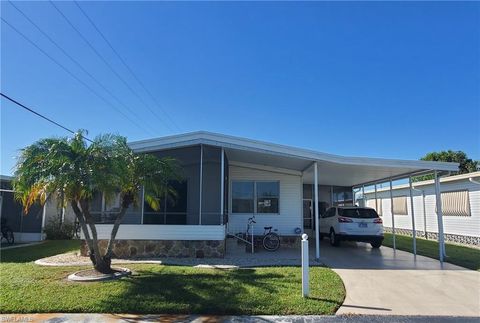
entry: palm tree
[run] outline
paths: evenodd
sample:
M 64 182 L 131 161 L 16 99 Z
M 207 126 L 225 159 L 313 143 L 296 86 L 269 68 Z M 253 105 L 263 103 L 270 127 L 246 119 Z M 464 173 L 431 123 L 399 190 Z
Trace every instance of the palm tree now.
M 26 213 L 37 200 L 43 205 L 50 195 L 63 194 L 65 202 L 71 206 L 79 222 L 86 241 L 94 268 L 101 273 L 112 273 L 111 260 L 114 241 L 120 225 L 128 208 L 139 203 L 139 191 L 143 186 L 145 199 L 153 209 L 158 210 L 160 206 L 160 200 L 166 195 L 175 197 L 173 189 L 168 185 L 169 181 L 181 179 L 178 164 L 171 158 L 160 159 L 148 154 L 136 154 L 129 148 L 125 137 L 109 134 L 98 136 L 91 144 L 87 144 L 83 131 L 79 131 L 71 138 L 54 138 L 42 139 L 23 149 L 16 165 L 13 184 L 17 199 L 21 201 Z M 106 250 L 101 254 L 94 218 L 90 212 L 94 193 L 102 192 L 107 200 L 112 199 L 116 194 L 120 194 L 120 208 L 114 223 Z

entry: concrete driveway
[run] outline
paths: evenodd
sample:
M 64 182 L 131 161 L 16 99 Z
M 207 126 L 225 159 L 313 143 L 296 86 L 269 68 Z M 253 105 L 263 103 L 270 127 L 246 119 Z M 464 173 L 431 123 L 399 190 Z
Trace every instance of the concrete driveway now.
M 480 272 L 445 263 L 442 267 L 439 261 L 430 258 L 419 256 L 415 257 L 409 253 L 385 247 L 378 249 L 372 249 L 368 244 L 347 242 L 336 248 L 330 246 L 326 240 L 321 242 L 321 261 L 329 266 L 340 275 L 345 285 L 347 294 L 345 301 L 338 311 L 336 315 L 349 313 L 362 314 L 423 315 L 438 315 L 480 317 Z

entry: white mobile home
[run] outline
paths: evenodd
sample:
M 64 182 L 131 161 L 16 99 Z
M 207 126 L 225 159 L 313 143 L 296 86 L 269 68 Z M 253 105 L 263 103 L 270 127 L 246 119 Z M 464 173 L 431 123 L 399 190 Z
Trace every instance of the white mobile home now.
M 365 191 L 365 204 L 370 207 L 377 208 L 377 212 L 383 216 L 383 225 L 391 230 L 394 223 L 396 232 L 412 235 L 415 225 L 416 235 L 430 239 L 438 239 L 438 221 L 434 180 L 413 182 L 412 189 L 412 195 L 413 205 L 410 201 L 410 189 L 408 184 L 394 185 L 392 191 L 393 199 L 390 198 L 389 187 L 377 189 L 377 200 L 375 200 L 375 191 L 371 187 Z M 469 245 L 480 246 L 480 172 L 445 177 L 440 180 L 441 186 L 441 197 L 444 233 L 446 240 Z M 395 218 L 392 224 L 392 209 Z M 390 207 L 393 200 L 393 208 Z
M 458 169 L 458 164 L 454 163 L 347 157 L 253 140 L 205 132 L 197 132 L 129 143 L 136 153 L 154 154 L 159 157 L 169 156 L 175 158 L 183 168 L 185 181 L 172 184 L 178 192 L 177 202 L 173 203 L 166 200 L 160 211 L 151 210 L 146 203 L 130 210 L 119 230 L 114 252 L 121 257 L 139 256 L 222 257 L 225 253 L 225 237 L 243 230 L 249 217 L 256 216 L 255 233 L 262 233 L 264 226 L 274 226 L 282 237 L 282 245 L 295 244 L 302 232 L 308 232 L 316 241 L 317 256 L 319 251 L 318 218 L 330 205 L 344 205 L 353 203 L 352 188 L 363 184 L 407 177 L 411 175 L 432 172 L 439 176 Z M 115 205 L 106 205 L 100 196 L 93 206 L 97 216 L 99 239 L 108 239 L 113 220 L 108 213 L 115 209 Z

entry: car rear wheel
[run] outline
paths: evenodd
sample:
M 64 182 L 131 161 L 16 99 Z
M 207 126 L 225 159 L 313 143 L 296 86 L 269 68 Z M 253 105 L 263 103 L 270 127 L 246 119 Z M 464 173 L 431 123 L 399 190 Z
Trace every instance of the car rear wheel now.
M 329 239 L 330 237 L 330 243 L 331 245 L 337 247 L 335 246 L 339 246 L 340 242 L 338 238 L 333 229 L 330 232 Z
M 381 247 L 382 243 L 382 241 L 380 240 L 375 240 L 377 241 L 372 241 L 371 244 L 372 248 L 375 248 L 376 249 Z

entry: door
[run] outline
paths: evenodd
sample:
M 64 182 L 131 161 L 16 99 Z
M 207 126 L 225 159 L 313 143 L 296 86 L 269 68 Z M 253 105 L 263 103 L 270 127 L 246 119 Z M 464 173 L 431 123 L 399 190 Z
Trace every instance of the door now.
M 303 224 L 304 232 L 311 236 L 314 228 L 313 208 L 313 204 L 311 199 L 304 199 L 303 202 Z

